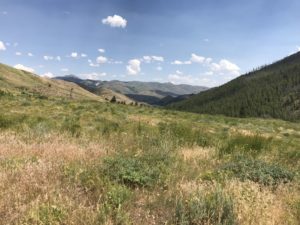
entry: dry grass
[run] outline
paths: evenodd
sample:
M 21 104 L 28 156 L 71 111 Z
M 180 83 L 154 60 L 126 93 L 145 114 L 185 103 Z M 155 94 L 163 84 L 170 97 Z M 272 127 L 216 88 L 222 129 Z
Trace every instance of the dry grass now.
M 39 220 L 38 209 L 42 206 L 55 208 L 60 207 L 65 214 L 65 218 L 66 224 L 81 224 L 80 221 L 86 221 L 86 224 L 95 224 L 95 219 L 98 213 L 97 206 L 89 204 L 89 199 L 81 192 L 83 191 L 72 186 L 65 186 L 62 180 L 62 167 L 70 162 L 79 160 L 84 162 L 88 162 L 107 155 L 102 143 L 84 143 L 78 144 L 78 140 L 68 138 L 63 135 L 59 135 L 51 134 L 39 142 L 33 142 L 17 136 L 13 133 L 2 133 L 0 136 L 1 173 L 0 174 L 0 211 L 1 219 L 0 224 L 22 224 L 26 223 L 33 224 L 42 224 Z

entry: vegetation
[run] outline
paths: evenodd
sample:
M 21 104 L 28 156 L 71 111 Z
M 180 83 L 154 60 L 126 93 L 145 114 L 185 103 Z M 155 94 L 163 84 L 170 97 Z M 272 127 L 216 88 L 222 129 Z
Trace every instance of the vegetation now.
M 140 106 L 132 106 L 74 99 L 49 97 L 44 99 L 23 89 L 23 93 L 1 94 L 0 123 L 0 213 L 1 217 L 0 224 L 299 224 L 299 180 L 300 160 L 298 153 L 300 146 L 300 129 L 298 123 L 269 119 L 242 119 L 186 113 Z
M 199 113 L 220 114 L 235 117 L 250 117 L 279 118 L 287 120 L 300 120 L 300 88 L 300 53 L 297 53 L 268 66 L 265 66 L 238 78 L 224 85 L 201 93 L 181 102 L 171 104 L 169 108 Z

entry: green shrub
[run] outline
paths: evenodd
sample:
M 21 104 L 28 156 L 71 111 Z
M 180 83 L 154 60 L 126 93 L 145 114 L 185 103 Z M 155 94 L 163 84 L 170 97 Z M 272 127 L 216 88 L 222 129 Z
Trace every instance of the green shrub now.
M 7 129 L 19 125 L 25 121 L 27 117 L 26 115 L 6 115 L 0 114 L 0 128 Z
M 271 140 L 267 138 L 258 135 L 252 136 L 237 135 L 237 136 L 232 137 L 225 145 L 220 148 L 219 152 L 219 156 L 221 157 L 225 155 L 238 154 L 240 154 L 247 155 L 255 157 L 262 153 L 263 151 L 269 147 Z
M 101 119 L 97 119 L 97 123 L 98 121 L 99 123 L 96 128 L 98 132 L 99 131 L 100 131 L 102 135 L 109 135 L 120 130 L 120 125 L 116 122 L 108 120 L 104 118 L 99 118 Z
M 211 142 L 211 139 L 202 131 L 198 129 L 193 129 L 191 125 L 180 123 L 169 123 L 171 124 L 163 123 L 159 123 L 158 126 L 159 131 L 161 135 L 165 138 L 169 138 L 173 140 L 180 146 L 191 146 L 196 145 L 206 147 L 204 146 L 209 146 Z
M 228 197 L 223 194 L 220 190 L 211 193 L 205 194 L 207 193 L 198 192 L 195 194 L 191 195 L 188 199 L 180 198 L 176 201 L 175 218 L 174 224 L 178 225 L 203 225 L 207 224 L 216 225 L 232 225 L 237 224 L 234 212 L 232 200 Z
M 39 206 L 39 208 L 32 212 L 30 214 L 25 224 L 30 224 L 45 225 L 60 224 L 64 224 L 64 220 L 66 216 L 66 212 L 61 208 L 55 205 L 43 204 Z
M 164 177 L 168 171 L 170 163 L 170 157 L 166 156 L 162 154 L 156 154 L 154 151 L 152 155 L 130 156 L 118 155 L 114 157 L 107 158 L 104 160 L 103 169 L 104 173 L 112 180 L 130 187 L 147 187 L 152 186 L 163 180 L 163 176 Z
M 61 130 L 63 131 L 67 131 L 68 132 L 73 136 L 77 137 L 80 136 L 81 132 L 81 128 L 79 120 L 79 118 L 67 118 L 69 117 L 65 118 L 61 126 Z
M 249 180 L 265 185 L 273 185 L 275 186 L 281 183 L 286 183 L 292 181 L 294 177 L 293 173 L 278 166 L 279 165 L 269 164 L 262 161 L 250 159 L 240 157 L 234 161 L 227 164 L 220 168 L 218 172 L 226 172 L 229 176 L 233 176 L 238 178 L 243 181 L 245 180 Z

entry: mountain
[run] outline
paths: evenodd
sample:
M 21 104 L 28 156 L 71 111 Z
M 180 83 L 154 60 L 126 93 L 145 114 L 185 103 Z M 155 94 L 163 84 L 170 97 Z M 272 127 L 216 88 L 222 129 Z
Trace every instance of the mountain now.
M 219 87 L 216 87 L 196 95 L 186 100 L 169 105 L 167 108 L 200 113 L 219 114 L 236 117 L 266 117 L 281 118 L 287 120 L 300 120 L 300 51 L 279 61 L 246 74 L 235 79 Z
M 171 83 L 146 82 L 134 81 L 127 82 L 114 80 L 112 81 L 106 81 L 84 80 L 79 78 L 73 75 L 68 75 L 61 77 L 56 77 L 55 79 L 68 81 L 73 82 L 86 89 L 94 93 L 96 93 L 99 88 L 105 88 L 124 95 L 133 100 L 139 102 L 144 102 L 153 105 L 159 105 L 161 100 L 162 99 L 168 96 L 175 97 L 182 95 L 195 94 L 208 89 L 206 87 L 186 85 L 175 85 Z
M 54 80 L 42 77 L 26 71 L 16 69 L 6 65 L 0 63 L 0 91 L 9 92 L 15 94 L 25 93 L 47 97 L 60 97 L 76 99 L 83 100 L 91 100 L 104 101 L 104 99 L 84 89 L 73 83 L 60 80 Z
M 186 95 L 181 95 L 174 97 L 169 95 L 160 100 L 157 104 L 158 105 L 162 106 L 166 106 L 176 102 L 182 101 L 190 98 L 196 94 L 188 94 Z

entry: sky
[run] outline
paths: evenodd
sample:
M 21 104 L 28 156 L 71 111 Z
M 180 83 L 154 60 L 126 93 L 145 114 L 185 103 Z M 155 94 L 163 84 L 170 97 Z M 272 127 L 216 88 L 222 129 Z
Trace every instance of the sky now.
M 300 0 L 151 0 L 14 0 L 0 0 L 0 62 L 21 69 L 30 71 L 42 76 L 52 77 L 73 74 L 85 79 L 106 80 L 131 80 L 181 83 L 211 87 L 220 85 L 260 66 L 271 63 L 300 50 Z

